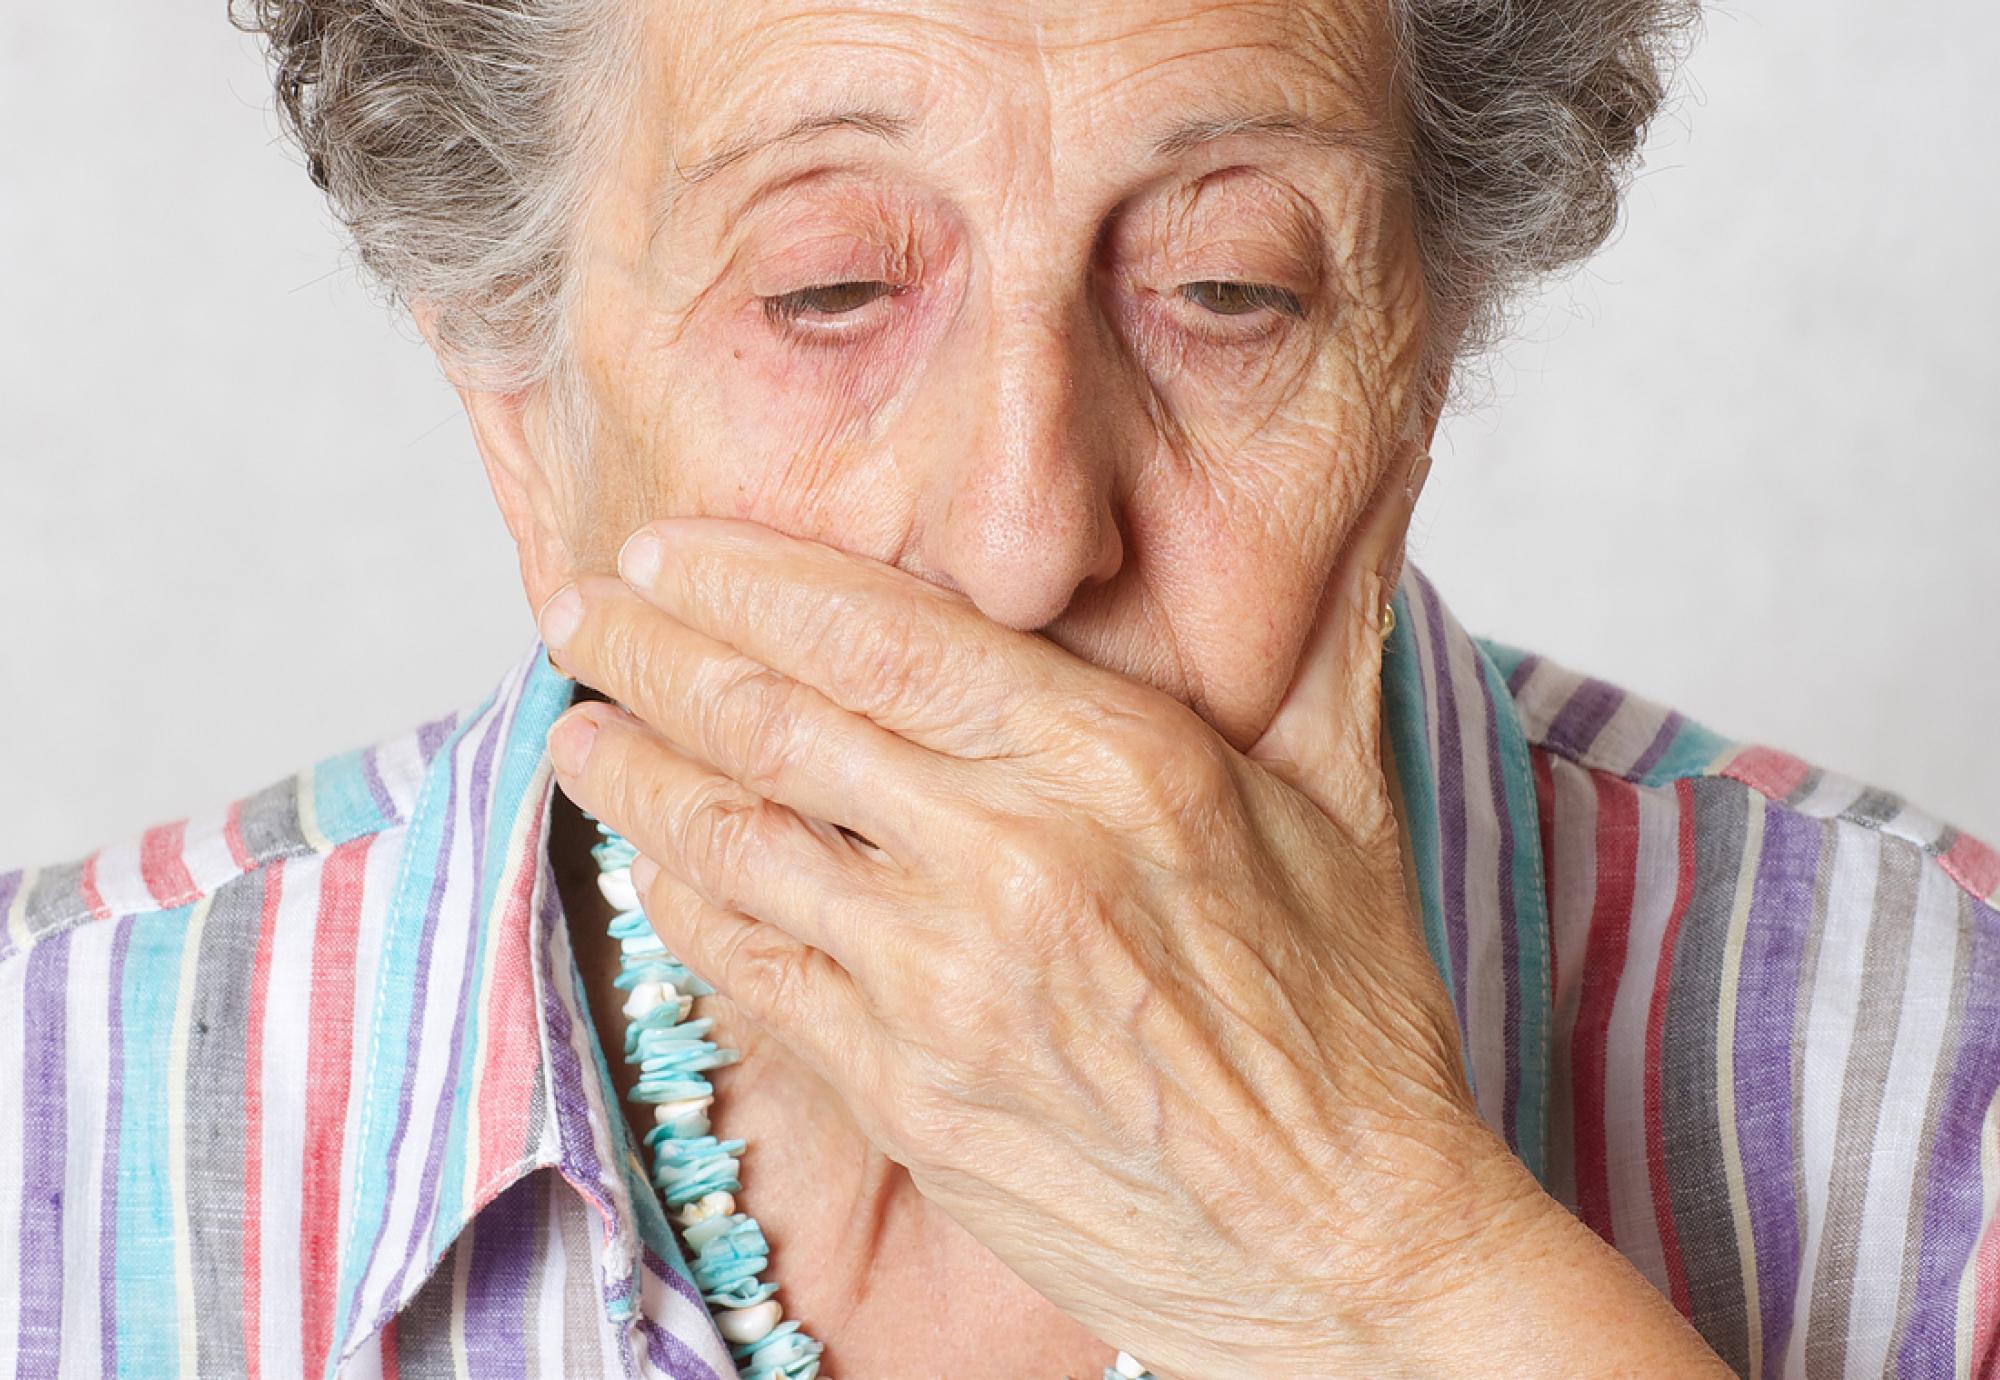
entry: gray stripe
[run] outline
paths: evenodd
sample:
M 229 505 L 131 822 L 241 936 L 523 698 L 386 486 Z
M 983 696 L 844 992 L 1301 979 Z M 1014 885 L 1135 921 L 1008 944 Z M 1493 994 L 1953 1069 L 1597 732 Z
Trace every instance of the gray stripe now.
M 1809 1241 L 1809 1195 L 1804 1165 L 1805 1125 L 1803 1097 L 1810 1016 L 1821 951 L 1831 907 L 1832 880 L 1835 876 L 1839 826 L 1820 821 L 1820 839 L 1808 929 L 1802 947 L 1791 1046 L 1790 1076 L 1791 1082 L 1790 1126 L 1795 1129 L 1792 1138 L 1792 1196 L 1795 1209 L 1795 1241 L 1802 1244 Z
M 1876 1139 L 1888 1072 L 1899 1029 L 1919 879 L 1917 852 L 1907 847 L 1881 847 L 1877 882 L 1864 949 L 1861 983 L 1835 1132 L 1824 1228 L 1817 1257 L 1806 1344 L 1807 1370 L 1812 1374 L 1844 1375 L 1858 1245 L 1866 1199 L 1871 1149 Z
M 35 884 L 25 903 L 24 922 L 31 944 L 62 926 L 73 924 L 89 912 L 82 899 L 81 882 L 87 859 L 45 867 L 39 871 Z
M 1966 997 L 1971 985 L 1973 929 L 1969 895 L 1955 890 L 1960 919 L 1957 931 L 1946 1018 L 1936 1066 L 1932 1073 L 1918 1148 L 1908 1211 L 1896 1329 L 1887 1355 L 1899 1357 L 1914 1310 L 1914 1292 L 1918 1281 L 1923 1228 L 1938 1121 L 1948 1090 L 1955 1059 L 1961 1047 L 1961 1027 Z
M 565 1260 L 564 1301 L 564 1327 L 565 1349 L 573 1374 L 582 1374 L 586 1362 L 592 1374 L 601 1371 L 602 1345 L 599 1335 L 604 1309 L 599 1300 L 589 1227 L 584 1214 L 590 1210 L 579 1193 L 558 1178 L 555 1191 Z
M 1662 1105 L 1670 1200 L 1684 1257 L 1693 1321 L 1707 1342 L 1739 1375 L 1749 1372 L 1746 1295 L 1727 1184 L 1717 1090 L 1717 1043 L 1722 972 L 1747 839 L 1748 788 L 1725 778 L 1704 778 L 1691 783 L 1695 862 L 1693 889 L 1677 939 L 1663 1036 Z
M 202 933 L 188 1027 L 185 1095 L 188 1215 L 195 1306 L 202 1325 L 197 1329 L 199 1374 L 215 1376 L 241 1374 L 247 1370 L 242 1322 L 245 1135 L 245 1064 L 249 1000 L 267 878 L 261 870 L 232 881 L 216 891 Z
M 452 1339 L 454 1285 L 459 1253 L 470 1251 L 478 1223 L 475 1217 L 438 1262 L 433 1273 L 396 1319 L 396 1354 L 399 1380 L 453 1380 L 455 1373 Z
M 1822 768 L 1815 766 L 1809 769 L 1796 788 L 1784 798 L 1783 804 L 1796 808 L 1816 791 L 1822 782 L 1825 774 Z
M 298 777 L 291 777 L 266 787 L 244 801 L 239 812 L 239 828 L 246 849 L 254 864 L 260 865 L 276 858 L 299 856 L 313 852 L 303 833 L 299 817 Z
M 1870 785 L 1841 813 L 1841 818 L 1857 823 L 1876 825 L 1884 824 L 1895 817 L 1904 807 L 1900 796 Z

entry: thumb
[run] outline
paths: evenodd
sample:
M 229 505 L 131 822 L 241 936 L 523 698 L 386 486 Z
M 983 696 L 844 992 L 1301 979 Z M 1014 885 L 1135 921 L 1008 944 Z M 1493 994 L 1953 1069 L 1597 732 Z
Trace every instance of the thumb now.
M 1293 680 L 1267 730 L 1246 753 L 1307 797 L 1335 822 L 1360 826 L 1376 823 L 1387 802 L 1379 755 L 1381 662 L 1383 651 L 1380 611 L 1399 581 L 1407 529 L 1430 466 L 1430 457 L 1419 443 L 1409 442 L 1399 464 L 1389 466 L 1329 577 Z

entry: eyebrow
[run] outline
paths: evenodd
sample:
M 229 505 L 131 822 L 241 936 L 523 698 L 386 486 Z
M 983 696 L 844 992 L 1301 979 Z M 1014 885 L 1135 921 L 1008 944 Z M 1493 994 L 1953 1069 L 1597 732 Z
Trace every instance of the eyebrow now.
M 875 135 L 892 144 L 906 143 L 914 126 L 911 120 L 873 107 L 808 113 L 775 130 L 753 130 L 739 136 L 688 166 L 675 165 L 683 185 L 701 182 L 757 152 L 776 145 L 799 142 L 834 129 L 851 128 Z
M 1171 126 L 1153 142 L 1154 157 L 1171 158 L 1208 143 L 1246 133 L 1295 139 L 1317 147 L 1352 150 L 1385 167 L 1393 167 L 1395 159 L 1393 146 L 1379 134 L 1346 121 L 1308 118 L 1287 112 L 1255 114 L 1211 114 L 1186 117 Z

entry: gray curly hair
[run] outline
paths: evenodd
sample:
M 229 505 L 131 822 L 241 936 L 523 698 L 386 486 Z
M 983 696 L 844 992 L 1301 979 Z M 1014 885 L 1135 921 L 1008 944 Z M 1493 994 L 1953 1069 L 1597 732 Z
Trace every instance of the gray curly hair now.
M 280 113 L 370 272 L 401 302 L 421 305 L 456 376 L 486 388 L 515 389 L 547 379 L 565 367 L 564 341 L 580 207 L 609 140 L 595 136 L 618 112 L 638 29 L 632 0 L 229 0 L 233 22 L 267 40 Z M 1503 337 L 1521 290 L 1589 257 L 1616 225 L 1622 191 L 1698 16 L 1699 0 L 1389 0 L 1409 145 L 1407 155 L 1432 318 L 1448 323 L 1457 358 L 1476 356 Z

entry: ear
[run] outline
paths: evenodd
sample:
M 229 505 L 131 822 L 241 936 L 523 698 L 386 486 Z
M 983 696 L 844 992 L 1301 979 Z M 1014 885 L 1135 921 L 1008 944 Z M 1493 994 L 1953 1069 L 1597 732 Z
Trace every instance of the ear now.
M 1432 451 L 1451 383 L 1452 361 L 1459 337 L 1454 334 L 1451 348 L 1439 354 L 1424 381 L 1423 401 L 1417 420 L 1416 435 L 1421 436 L 1420 449 L 1427 454 Z M 1392 551 L 1381 569 L 1383 597 L 1392 598 L 1399 585 L 1406 552 L 1405 545 L 1407 525 L 1395 541 Z M 1412 512 L 1430 473 L 1428 464 L 1417 478 L 1416 489 L 1408 498 Z
M 434 314 L 421 304 L 411 307 L 416 322 L 464 407 L 498 509 L 516 545 L 523 586 L 531 608 L 538 610 L 550 595 L 573 576 L 573 560 L 567 533 L 563 458 L 556 452 L 546 410 L 545 391 L 541 387 L 505 392 L 482 389 L 460 377 L 436 332 Z

